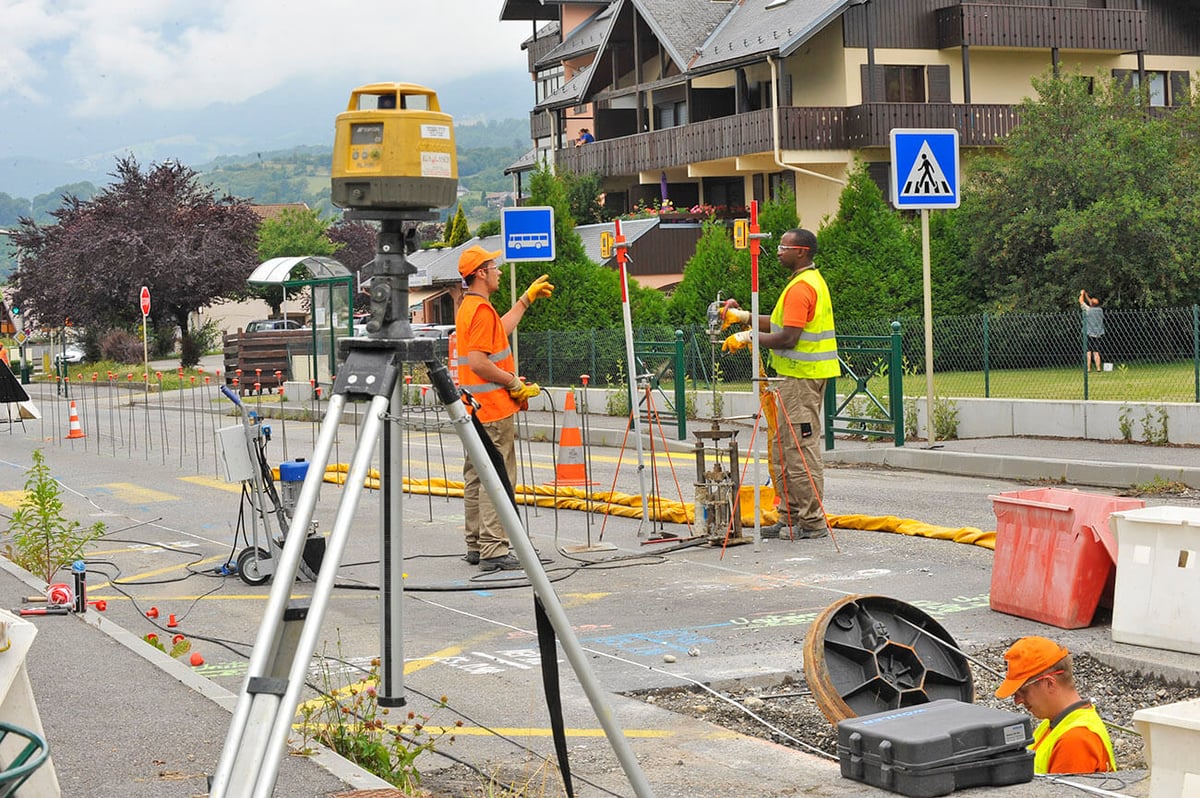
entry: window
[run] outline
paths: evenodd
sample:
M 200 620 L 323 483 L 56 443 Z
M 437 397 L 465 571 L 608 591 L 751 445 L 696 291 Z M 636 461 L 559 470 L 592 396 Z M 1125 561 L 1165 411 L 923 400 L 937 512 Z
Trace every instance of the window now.
M 1145 70 L 1145 83 L 1150 105 L 1156 107 L 1171 107 L 1187 104 L 1189 95 L 1189 76 L 1187 72 L 1176 72 Z M 1129 89 L 1134 91 L 1141 87 L 1141 77 L 1136 70 L 1113 70 L 1113 78 Z
M 884 102 L 925 103 L 925 68 L 921 66 L 884 66 Z
M 539 70 L 536 77 L 536 102 L 539 104 L 556 92 L 563 86 L 564 67 L 560 64 L 544 70 Z

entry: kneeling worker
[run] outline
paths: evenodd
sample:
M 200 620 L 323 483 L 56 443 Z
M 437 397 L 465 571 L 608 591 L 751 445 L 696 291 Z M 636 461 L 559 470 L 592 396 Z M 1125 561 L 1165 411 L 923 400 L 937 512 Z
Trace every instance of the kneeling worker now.
M 1072 657 L 1066 648 L 1044 637 L 1030 636 L 1019 639 L 1006 651 L 1007 677 L 994 694 L 999 698 L 1012 697 L 1017 706 L 1023 706 L 1041 722 L 1033 731 L 1034 770 L 1035 774 L 1108 772 L 1117 770 L 1112 745 L 1104 724 L 1092 703 L 1081 698 L 1074 684 Z

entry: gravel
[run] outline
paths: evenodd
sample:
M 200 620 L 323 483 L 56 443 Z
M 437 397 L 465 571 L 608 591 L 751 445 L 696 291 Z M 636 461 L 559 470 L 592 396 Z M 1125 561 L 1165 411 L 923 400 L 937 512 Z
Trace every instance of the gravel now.
M 697 688 L 668 688 L 632 695 L 657 706 L 704 720 L 741 733 L 767 739 L 814 753 L 819 751 L 836 759 L 836 728 L 824 717 L 806 684 L 803 674 L 785 675 L 779 681 L 764 687 L 757 681 L 754 686 L 735 685 L 716 694 Z M 1110 731 L 1118 766 L 1122 770 L 1146 769 L 1142 739 L 1133 730 L 1132 714 L 1138 709 L 1198 698 L 1200 691 L 1196 686 L 1172 684 L 1156 678 L 1116 670 L 1085 655 L 1075 657 L 1076 682 L 1082 695 L 1095 703 L 1104 719 L 1112 724 Z M 977 666 L 972 666 L 976 684 L 976 703 L 1017 712 L 1011 700 L 998 700 L 985 686 L 996 684 L 996 677 Z M 968 653 L 974 658 L 999 672 L 1004 671 L 1003 646 Z

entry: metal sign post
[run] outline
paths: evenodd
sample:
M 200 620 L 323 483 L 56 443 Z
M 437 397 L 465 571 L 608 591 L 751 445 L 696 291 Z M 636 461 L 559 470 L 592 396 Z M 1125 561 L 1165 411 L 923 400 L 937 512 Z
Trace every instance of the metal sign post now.
M 148 403 L 149 383 L 148 345 L 147 328 L 147 319 L 151 306 L 151 302 L 150 293 L 148 287 L 142 286 L 140 290 L 140 307 L 142 315 L 143 339 L 145 377 L 145 391 Z M 182 391 L 182 383 L 180 387 Z
M 891 134 L 891 200 L 896 209 L 921 210 L 923 280 L 924 334 L 926 385 L 926 416 L 928 447 L 933 448 L 936 438 L 933 409 L 934 405 L 931 279 L 931 262 L 929 232 L 929 210 L 936 208 L 954 208 L 960 205 L 959 185 L 960 165 L 957 129 L 892 129 Z
M 648 498 L 645 483 L 645 471 L 641 430 L 637 384 L 637 365 L 634 346 L 626 264 L 628 259 L 628 246 L 622 233 L 620 219 L 614 219 L 614 244 L 618 264 L 627 360 L 631 419 L 634 431 L 638 463 L 639 488 L 642 502 L 642 523 L 638 532 L 639 537 L 645 535 L 647 531 L 645 525 L 649 521 L 648 506 Z

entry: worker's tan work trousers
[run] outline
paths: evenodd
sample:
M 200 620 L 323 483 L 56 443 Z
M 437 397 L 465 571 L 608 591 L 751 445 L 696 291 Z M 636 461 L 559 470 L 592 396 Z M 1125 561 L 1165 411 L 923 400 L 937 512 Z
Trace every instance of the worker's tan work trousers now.
M 779 439 L 777 449 L 782 455 L 782 485 L 775 488 L 781 497 L 780 520 L 796 529 L 812 529 L 825 528 L 826 520 L 819 501 L 824 496 L 823 467 L 820 451 L 822 439 L 822 407 L 826 380 L 785 377 L 780 384 L 779 393 L 783 412 L 779 420 Z
M 509 552 L 509 542 L 495 507 L 486 491 L 481 489 L 480 477 L 473 462 L 468 456 L 464 462 L 464 494 L 466 541 L 468 551 L 479 551 L 481 558 L 486 559 L 504 556 Z M 492 442 L 503 457 L 509 481 L 515 488 L 517 474 L 515 443 L 515 415 L 506 418 L 481 424 Z

